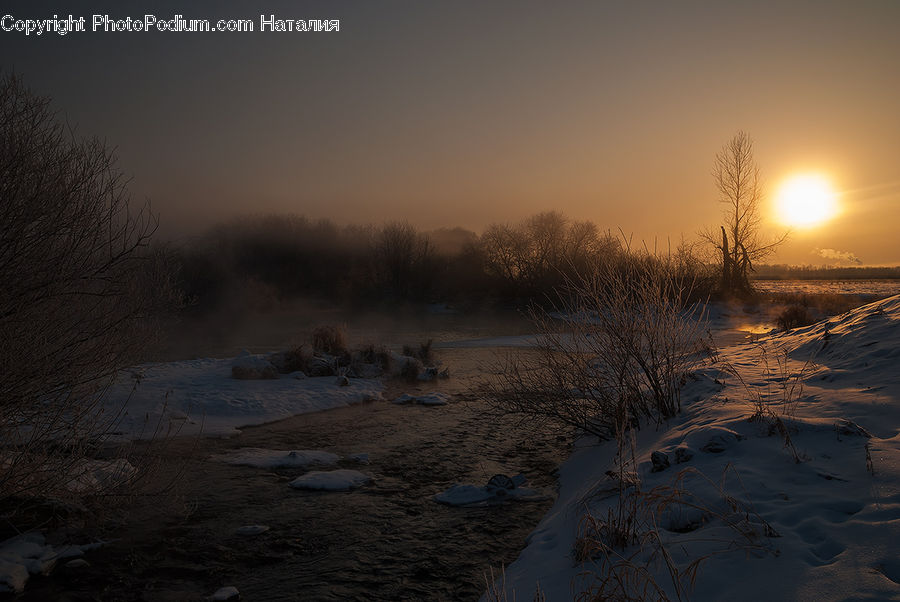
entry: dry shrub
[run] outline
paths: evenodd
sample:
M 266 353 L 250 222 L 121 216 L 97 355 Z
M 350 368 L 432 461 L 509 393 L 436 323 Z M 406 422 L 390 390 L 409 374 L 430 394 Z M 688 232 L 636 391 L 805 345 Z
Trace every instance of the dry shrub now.
M 812 324 L 816 321 L 811 315 L 807 307 L 803 305 L 794 304 L 787 307 L 777 316 L 775 321 L 777 326 L 781 329 L 787 331 L 796 328 L 806 326 Z
M 619 261 L 603 264 L 592 274 L 571 282 L 555 312 L 533 311 L 532 317 L 540 334 L 541 345 L 534 354 L 510 355 L 496 377 L 486 384 L 486 400 L 497 413 L 514 413 L 538 422 L 574 427 L 606 439 L 614 437 L 619 424 L 638 425 L 645 418 L 657 422 L 670 418 L 681 410 L 680 391 L 689 370 L 701 350 L 704 330 L 702 305 L 683 302 L 690 297 L 690 284 L 680 280 L 670 258 L 643 253 L 625 254 Z
M 403 364 L 400 369 L 399 375 L 403 378 L 409 381 L 416 381 L 422 373 L 424 369 L 422 362 L 417 358 L 409 356 L 403 359 Z
M 312 344 L 314 351 L 336 356 L 348 353 L 346 330 L 345 325 L 321 325 L 314 329 L 312 335 Z
M 416 358 L 420 360 L 426 365 L 433 365 L 435 358 L 432 348 L 433 344 L 433 339 L 429 339 L 427 342 L 421 343 L 417 346 L 408 345 L 404 345 L 402 349 L 402 355 Z
M 384 347 L 376 347 L 374 344 L 370 343 L 354 351 L 351 355 L 351 366 L 359 373 L 361 365 L 374 365 L 379 367 L 382 372 L 389 372 L 393 363 L 393 358 L 389 350 Z
M 289 374 L 293 372 L 302 371 L 306 372 L 308 369 L 308 363 L 311 357 L 311 353 L 307 352 L 304 345 L 300 345 L 291 349 L 273 354 L 269 357 L 269 361 L 275 366 L 279 373 L 285 374 Z

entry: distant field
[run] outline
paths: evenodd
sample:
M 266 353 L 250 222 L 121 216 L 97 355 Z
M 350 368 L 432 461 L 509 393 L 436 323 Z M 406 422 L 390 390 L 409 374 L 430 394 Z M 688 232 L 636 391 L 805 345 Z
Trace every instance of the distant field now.
M 849 280 L 766 280 L 754 280 L 755 287 L 764 292 L 783 293 L 797 292 L 821 294 L 825 293 L 834 294 L 885 297 L 900 294 L 900 280 L 895 279 Z

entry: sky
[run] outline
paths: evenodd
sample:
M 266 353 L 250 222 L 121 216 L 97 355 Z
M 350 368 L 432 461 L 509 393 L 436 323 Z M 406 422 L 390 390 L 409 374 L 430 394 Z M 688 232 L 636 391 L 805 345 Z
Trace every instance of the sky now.
M 772 263 L 900 265 L 900 70 L 900 2 L 765 1 L 493 2 L 442 1 L 222 2 L 4 2 L 0 12 L 14 20 L 85 16 L 87 31 L 58 35 L 0 31 L 0 67 L 20 73 L 34 92 L 47 97 L 80 135 L 97 135 L 115 149 L 135 200 L 151 199 L 164 236 L 183 237 L 224 219 L 247 213 L 289 212 L 351 224 L 406 219 L 424 229 L 460 226 L 478 231 L 491 222 L 513 223 L 530 214 L 552 209 L 659 246 L 695 237 L 700 228 L 719 224 L 722 210 L 711 174 L 714 156 L 739 129 L 749 133 L 768 196 L 763 205 L 762 236 L 775 238 L 786 229 L 770 206 L 783 180 L 799 173 L 821 173 L 838 194 L 839 214 L 819 226 L 793 229 Z M 255 32 L 91 32 L 92 15 L 143 19 L 145 13 L 168 19 L 251 19 Z M 261 15 L 283 19 L 339 19 L 339 32 L 259 32 Z

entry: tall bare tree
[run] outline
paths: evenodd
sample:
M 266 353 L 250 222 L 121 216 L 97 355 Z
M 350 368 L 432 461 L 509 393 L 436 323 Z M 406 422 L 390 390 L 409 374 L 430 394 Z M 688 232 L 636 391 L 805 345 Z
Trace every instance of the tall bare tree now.
M 758 166 L 753 155 L 753 141 L 746 132 L 740 131 L 716 154 L 712 175 L 719 193 L 719 201 L 725 205 L 724 222 L 718 231 L 708 230 L 701 234 L 718 250 L 721 258 L 721 285 L 724 292 L 745 293 L 750 291 L 749 276 L 754 264 L 772 253 L 786 238 L 786 234 L 770 242 L 763 242 L 759 233 L 761 220 L 760 211 L 763 195 Z

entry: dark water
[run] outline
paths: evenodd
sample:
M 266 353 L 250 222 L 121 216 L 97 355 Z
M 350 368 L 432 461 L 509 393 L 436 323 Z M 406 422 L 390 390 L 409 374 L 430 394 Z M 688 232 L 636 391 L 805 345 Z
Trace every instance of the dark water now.
M 431 497 L 456 482 L 483 484 L 495 473 L 526 474 L 530 486 L 555 494 L 554 470 L 567 452 L 564 438 L 481 416 L 478 398 L 465 392 L 490 355 L 485 349 L 441 350 L 441 359 L 458 375 L 440 386 L 455 396 L 450 405 L 438 407 L 402 406 L 383 401 L 306 415 L 244 431 L 236 439 L 176 441 L 165 451 L 173 460 L 187 457 L 176 500 L 164 508 L 140 503 L 125 525 L 108 534 L 119 540 L 86 556 L 92 566 L 74 571 L 58 570 L 53 577 L 31 582 L 24 600 L 201 600 L 225 584 L 237 587 L 245 600 L 476 600 L 484 590 L 486 573 L 514 560 L 552 501 L 520 502 L 485 508 L 455 508 L 437 504 Z M 374 484 L 349 492 L 306 492 L 292 489 L 288 485 L 303 469 L 262 469 L 224 464 L 208 456 L 243 447 L 328 450 L 346 457 L 363 452 L 370 454 L 369 466 L 342 460 L 341 467 L 358 469 L 373 476 Z M 386 396 L 436 390 L 432 385 L 391 384 Z M 247 524 L 266 524 L 272 530 L 257 536 L 238 536 L 233 530 Z

